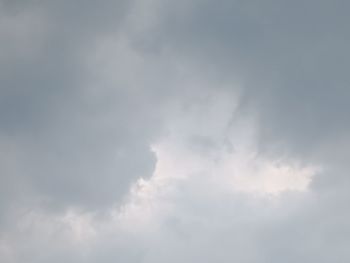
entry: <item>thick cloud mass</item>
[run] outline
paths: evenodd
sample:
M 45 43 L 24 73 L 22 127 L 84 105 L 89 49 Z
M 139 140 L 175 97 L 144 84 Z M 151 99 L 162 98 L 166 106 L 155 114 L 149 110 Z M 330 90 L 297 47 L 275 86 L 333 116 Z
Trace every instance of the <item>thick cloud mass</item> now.
M 53 1 L 0 1 L 0 260 L 5 263 L 30 262 L 128 262 L 132 263 L 185 262 L 248 262 L 348 262 L 350 258 L 348 246 L 350 229 L 349 200 L 349 147 L 350 81 L 348 72 L 350 57 L 349 5 L 348 1 L 275 1 L 149 0 Z
M 347 126 L 349 89 L 349 77 L 346 70 L 349 66 L 349 53 L 347 49 L 350 39 L 349 31 L 346 25 L 349 21 L 346 11 L 349 7 L 349 3 L 345 1 L 209 1 L 179 1 L 170 3 L 172 8 L 167 9 L 164 20 L 155 26 L 158 38 L 154 44 L 160 43 L 170 46 L 180 53 L 191 54 L 200 62 L 211 61 L 210 65 L 226 75 L 237 76 L 244 84 L 245 99 L 256 108 L 266 126 L 264 135 L 291 140 L 294 147 L 307 152 L 307 146 L 317 147 L 320 140 L 326 140 L 335 133 L 346 133 Z
M 107 2 L 96 5 L 86 2 L 76 3 L 76 8 L 68 1 L 49 1 L 48 3 L 16 4 L 3 4 L 4 36 L 0 37 L 8 41 L 11 52 L 5 50 L 2 75 L 1 100 L 1 131 L 4 138 L 5 152 L 13 152 L 13 156 L 9 155 L 6 163 L 17 162 L 13 168 L 23 170 L 16 174 L 29 190 L 44 196 L 43 198 L 54 205 L 74 205 L 93 206 L 113 202 L 127 191 L 130 182 L 142 175 L 146 176 L 151 173 L 154 161 L 153 156 L 148 149 L 149 133 L 145 124 L 142 133 L 139 122 L 150 122 L 153 114 L 142 110 L 147 102 L 139 102 L 135 95 L 123 91 L 125 83 L 107 83 L 111 87 L 116 86 L 114 91 L 101 87 L 96 95 L 91 90 L 95 84 L 90 81 L 90 70 L 86 66 L 86 60 L 90 52 L 86 47 L 102 34 L 118 30 L 123 16 L 128 11 L 124 2 Z M 4 189 L 14 173 L 3 171 Z M 105 20 L 98 19 L 99 13 L 104 14 Z

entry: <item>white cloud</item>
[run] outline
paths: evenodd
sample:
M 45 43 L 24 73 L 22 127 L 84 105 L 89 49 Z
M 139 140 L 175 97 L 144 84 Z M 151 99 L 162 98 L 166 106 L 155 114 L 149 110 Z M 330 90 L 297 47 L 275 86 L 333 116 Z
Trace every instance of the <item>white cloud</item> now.
M 214 185 L 225 185 L 231 187 L 233 191 L 240 191 L 255 194 L 271 194 L 276 195 L 285 191 L 306 191 L 318 168 L 312 165 L 302 165 L 296 160 L 289 160 L 285 158 L 273 159 L 263 156 L 259 151 L 256 138 L 257 128 L 253 120 L 238 119 L 235 103 L 232 94 L 219 92 L 209 94 L 201 101 L 192 103 L 190 108 L 180 113 L 177 118 L 170 120 L 167 136 L 151 147 L 155 153 L 157 160 L 154 177 L 165 180 L 168 178 L 185 179 L 192 176 L 210 177 Z

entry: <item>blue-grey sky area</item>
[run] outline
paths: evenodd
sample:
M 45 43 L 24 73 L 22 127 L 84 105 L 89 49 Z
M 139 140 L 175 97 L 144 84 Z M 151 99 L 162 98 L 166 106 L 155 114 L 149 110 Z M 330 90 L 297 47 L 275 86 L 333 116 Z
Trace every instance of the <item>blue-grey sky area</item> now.
M 84 262 L 163 263 L 194 262 L 213 263 L 350 262 L 350 180 L 348 172 L 350 168 L 350 41 L 349 18 L 350 2 L 343 0 L 245 0 L 75 0 L 0 0 L 0 261 L 4 263 Z

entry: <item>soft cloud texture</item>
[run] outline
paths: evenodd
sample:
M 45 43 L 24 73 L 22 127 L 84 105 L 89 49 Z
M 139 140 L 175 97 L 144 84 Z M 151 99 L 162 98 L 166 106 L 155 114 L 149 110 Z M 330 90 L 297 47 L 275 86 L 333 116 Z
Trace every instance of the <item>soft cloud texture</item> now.
M 349 262 L 349 164 L 349 78 L 347 72 L 349 57 L 348 3 L 344 1 L 210 1 L 187 0 L 173 1 L 146 0 L 124 1 L 5 1 L 0 1 L 0 256 L 3 263 L 36 262 L 209 262 Z

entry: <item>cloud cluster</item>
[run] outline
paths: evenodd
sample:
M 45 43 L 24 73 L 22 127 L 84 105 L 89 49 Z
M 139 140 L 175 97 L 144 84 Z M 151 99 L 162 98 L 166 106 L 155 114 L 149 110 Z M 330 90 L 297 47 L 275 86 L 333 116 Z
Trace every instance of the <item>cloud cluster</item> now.
M 3 263 L 74 262 L 186 262 L 347 262 L 350 258 L 348 250 L 350 223 L 348 186 L 350 126 L 347 120 L 350 112 L 349 61 L 348 3 L 344 1 L 276 1 L 148 0 L 118 1 L 111 0 L 93 1 L 12 1 L 0 0 L 0 258 Z

